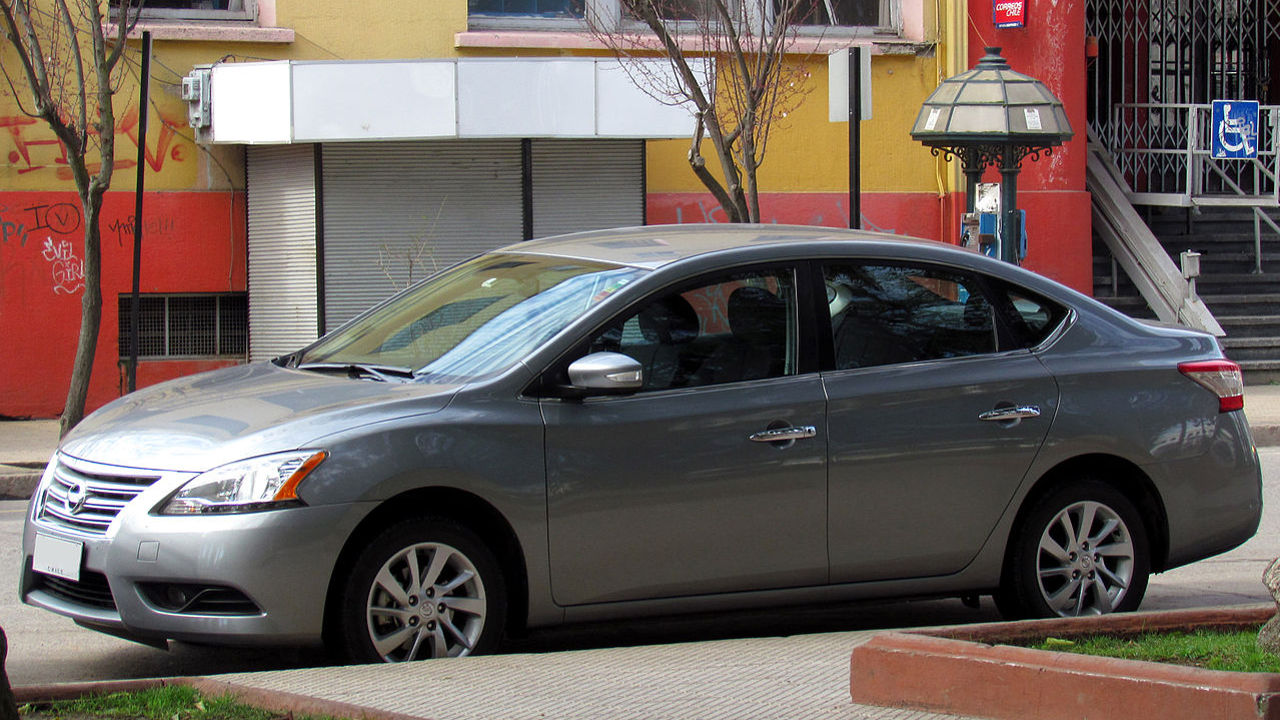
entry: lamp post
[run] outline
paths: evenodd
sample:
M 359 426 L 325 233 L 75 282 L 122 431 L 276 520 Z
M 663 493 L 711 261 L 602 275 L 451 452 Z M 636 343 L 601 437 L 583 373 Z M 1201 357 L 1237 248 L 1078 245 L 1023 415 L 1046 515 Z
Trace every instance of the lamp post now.
M 929 147 L 933 155 L 960 159 L 966 179 L 967 210 L 973 212 L 976 186 L 985 168 L 992 164 L 1001 171 L 1000 255 L 1002 260 L 1017 264 L 1020 219 L 1016 203 L 1017 178 L 1022 160 L 1048 154 L 1073 135 L 1061 101 L 1038 80 L 1012 70 L 997 47 L 986 47 L 986 54 L 974 68 L 944 80 L 924 102 L 911 132 L 913 139 Z

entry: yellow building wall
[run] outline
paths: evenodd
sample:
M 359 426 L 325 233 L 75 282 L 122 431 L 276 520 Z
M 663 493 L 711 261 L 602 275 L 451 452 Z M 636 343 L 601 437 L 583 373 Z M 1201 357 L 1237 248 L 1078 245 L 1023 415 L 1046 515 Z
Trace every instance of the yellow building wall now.
M 862 182 L 865 192 L 927 192 L 937 188 L 933 159 L 928 150 L 911 139 L 909 133 L 922 103 L 935 85 L 936 59 L 911 55 L 879 55 L 872 58 L 872 119 L 863 122 L 861 130 Z M 793 113 L 775 122 L 758 179 L 760 192 L 826 192 L 847 191 L 849 184 L 848 155 L 848 123 L 828 121 L 828 73 L 826 56 L 805 63 L 809 78 L 803 101 Z M 660 192 L 698 192 L 704 189 L 688 166 L 689 139 L 650 141 L 646 149 L 649 191 Z M 710 142 L 704 140 L 702 150 L 708 166 L 719 173 Z
M 457 49 L 454 35 L 466 29 L 467 9 L 464 1 L 426 2 L 419 0 L 383 0 L 375 11 L 351 12 L 344 7 L 304 0 L 275 0 L 276 25 L 294 30 L 293 43 L 220 42 L 157 40 L 153 46 L 151 97 L 153 108 L 147 138 L 148 190 L 212 190 L 243 187 L 243 151 L 237 147 L 196 145 L 186 121 L 186 103 L 179 98 L 182 77 L 198 64 L 263 60 L 337 60 L 510 55 L 532 56 L 559 55 L 562 51 Z M 940 189 L 935 160 L 907 134 L 921 103 L 937 82 L 938 67 L 936 56 L 878 55 L 872 58 L 874 117 L 862 125 L 863 192 L 931 192 Z M 827 71 L 825 55 L 807 63 L 810 75 L 803 102 L 791 115 L 775 124 L 759 179 L 760 192 L 836 192 L 848 190 L 847 124 L 827 121 Z M 0 88 L 0 123 L 8 132 L 0 138 L 0 188 L 16 190 L 72 189 L 57 141 L 43 123 L 23 116 L 7 86 Z M 124 80 L 117 98 L 117 169 L 113 190 L 132 190 L 137 143 L 139 43 L 132 42 L 126 59 Z M 650 192 L 699 192 L 704 190 L 687 166 L 688 139 L 652 141 L 648 144 L 648 183 Z M 716 165 L 708 142 L 702 149 L 710 167 Z M 6 53 L 5 64 L 12 67 L 12 56 Z

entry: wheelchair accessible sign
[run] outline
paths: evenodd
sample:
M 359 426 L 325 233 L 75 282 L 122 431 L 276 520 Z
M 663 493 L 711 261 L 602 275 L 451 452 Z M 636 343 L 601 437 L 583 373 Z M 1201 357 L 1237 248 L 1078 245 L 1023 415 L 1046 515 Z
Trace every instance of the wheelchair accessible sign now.
M 1257 159 L 1258 137 L 1259 102 L 1238 100 L 1214 100 L 1212 104 L 1212 131 L 1211 156 L 1216 159 L 1234 158 L 1243 159 Z

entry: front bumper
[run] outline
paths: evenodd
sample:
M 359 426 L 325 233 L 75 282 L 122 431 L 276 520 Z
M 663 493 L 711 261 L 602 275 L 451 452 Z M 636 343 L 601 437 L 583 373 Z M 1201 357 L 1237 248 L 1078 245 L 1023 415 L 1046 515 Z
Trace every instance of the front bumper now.
M 172 639 L 221 644 L 303 644 L 321 640 L 325 602 L 333 569 L 343 545 L 367 508 L 352 505 L 299 507 L 247 514 L 169 517 L 150 512 L 189 478 L 162 476 L 122 507 L 104 531 L 79 529 L 39 511 L 53 471 L 48 471 L 33 499 L 24 528 L 20 596 L 23 602 L 72 618 L 80 624 L 112 634 L 153 644 Z M 36 533 L 83 544 L 79 581 L 66 580 L 32 570 Z M 123 471 L 75 461 L 78 468 L 109 472 Z M 172 599 L 185 593 L 204 598 L 187 604 Z

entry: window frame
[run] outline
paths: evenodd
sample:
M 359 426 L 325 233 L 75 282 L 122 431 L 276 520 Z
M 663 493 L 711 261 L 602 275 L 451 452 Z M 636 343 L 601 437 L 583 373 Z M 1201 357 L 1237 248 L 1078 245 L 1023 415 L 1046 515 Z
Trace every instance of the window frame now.
M 234 10 L 203 9 L 193 8 L 153 8 L 144 4 L 140 11 L 139 17 L 140 21 L 215 22 L 256 22 L 258 15 L 257 0 L 241 0 L 243 8 Z
M 599 26 L 629 33 L 644 33 L 649 31 L 643 22 L 625 17 L 619 0 L 584 0 L 584 12 L 582 18 L 552 18 L 515 14 L 468 14 L 468 30 L 504 30 L 583 31 L 586 23 L 592 21 Z M 793 26 L 797 37 L 837 37 L 842 38 L 889 34 L 895 35 L 899 32 L 897 19 L 901 14 L 901 0 L 879 0 L 878 21 L 877 25 L 855 25 L 797 24 Z M 697 32 L 699 24 L 695 21 L 673 20 L 677 33 Z

